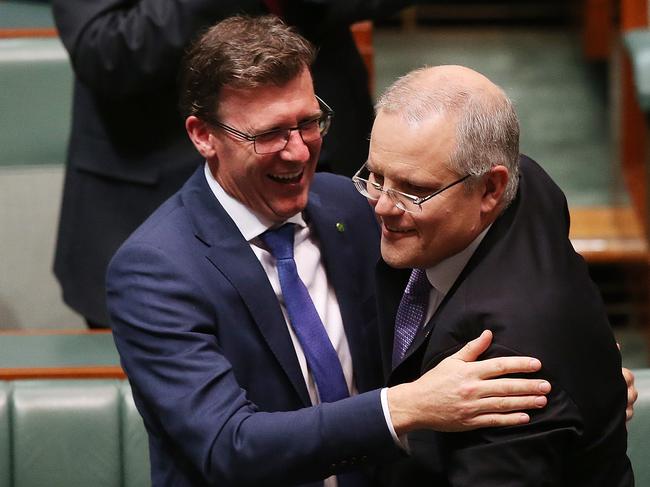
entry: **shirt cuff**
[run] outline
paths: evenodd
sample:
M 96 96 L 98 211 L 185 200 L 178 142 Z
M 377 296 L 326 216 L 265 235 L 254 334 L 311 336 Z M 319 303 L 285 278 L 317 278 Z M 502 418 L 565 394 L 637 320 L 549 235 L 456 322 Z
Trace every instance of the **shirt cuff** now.
M 385 420 L 390 433 L 396 445 L 404 451 L 409 452 L 407 436 L 406 435 L 398 436 L 395 431 L 390 414 L 390 411 L 388 406 L 387 393 L 388 388 L 382 388 L 380 392 L 381 404 Z

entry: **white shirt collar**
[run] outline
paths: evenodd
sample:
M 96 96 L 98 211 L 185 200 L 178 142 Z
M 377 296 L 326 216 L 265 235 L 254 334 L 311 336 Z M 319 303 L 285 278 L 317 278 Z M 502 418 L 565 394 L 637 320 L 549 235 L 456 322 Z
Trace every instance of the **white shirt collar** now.
M 482 231 L 465 249 L 431 267 L 426 269 L 427 278 L 433 287 L 443 296 L 447 294 L 454 283 L 479 245 L 491 227 L 491 223 L 487 228 Z
M 245 239 L 249 242 L 270 228 L 274 226 L 274 222 L 255 212 L 239 201 L 228 194 L 226 192 L 215 179 L 206 162 L 204 169 L 204 173 L 209 186 L 217 199 L 221 205 L 233 221 Z M 297 213 L 285 221 L 287 222 L 294 223 L 302 227 L 307 227 L 306 223 L 301 213 Z

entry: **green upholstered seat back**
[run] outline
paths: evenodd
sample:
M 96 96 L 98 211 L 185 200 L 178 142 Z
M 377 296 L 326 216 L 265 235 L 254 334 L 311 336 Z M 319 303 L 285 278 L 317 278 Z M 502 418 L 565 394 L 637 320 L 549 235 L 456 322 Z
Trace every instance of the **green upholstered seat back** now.
M 16 29 L 22 28 L 26 29 L 33 28 L 54 28 L 54 21 L 50 2 L 35 2 L 32 0 L 0 0 L 0 29 Z
M 641 108 L 646 112 L 650 111 L 650 29 L 635 29 L 628 32 L 623 35 L 624 44 L 629 54 L 632 65 L 637 99 Z
M 0 108 L 0 165 L 51 164 L 63 165 L 65 158 L 71 117 L 72 71 L 67 54 L 58 38 L 15 38 L 13 39 L 0 39 Z
M 634 471 L 636 484 L 638 486 L 650 486 L 650 369 L 638 369 L 634 370 L 636 386 L 639 392 L 639 397 L 635 405 L 635 413 L 633 418 L 628 425 L 628 455 L 632 463 Z
M 10 444 L 10 438 L 9 434 L 10 430 L 9 419 L 9 399 L 11 384 L 7 382 L 0 382 L 0 487 L 11 487 L 11 468 L 10 459 L 11 455 Z
M 130 387 L 127 381 L 123 381 L 121 388 L 122 421 L 121 422 L 123 470 L 123 487 L 140 487 L 150 485 L 150 466 L 147 438 L 142 419 L 135 406 Z
M 113 383 L 66 381 L 52 381 L 48 382 L 24 381 L 15 383 L 12 401 L 12 421 L 14 486 L 23 487 L 54 485 L 76 487 L 96 485 L 120 487 L 120 466 L 120 441 L 119 392 Z
M 0 487 L 16 487 L 59 486 L 63 487 L 90 486 L 150 486 L 148 452 L 146 434 L 142 421 L 135 408 L 128 383 L 120 380 L 27 380 L 0 383 Z

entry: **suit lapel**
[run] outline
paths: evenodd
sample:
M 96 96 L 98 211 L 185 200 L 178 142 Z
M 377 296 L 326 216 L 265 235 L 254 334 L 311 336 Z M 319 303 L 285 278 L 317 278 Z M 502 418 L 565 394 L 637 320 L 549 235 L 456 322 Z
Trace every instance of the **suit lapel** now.
M 319 241 L 322 257 L 329 282 L 335 292 L 339 306 L 346 335 L 350 349 L 357 388 L 361 391 L 367 390 L 366 384 L 370 384 L 371 380 L 366 373 L 367 369 L 366 364 L 373 363 L 364 344 L 364 318 L 361 308 L 361 295 L 355 283 L 359 282 L 358 277 L 358 260 L 354 253 L 357 247 L 351 240 L 350 232 L 344 231 L 355 223 L 342 214 L 340 209 L 324 204 L 319 195 L 312 192 L 309 199 L 309 203 L 306 210 L 310 225 Z
M 278 361 L 305 406 L 310 406 L 311 402 L 287 327 L 275 294 L 266 274 L 247 241 L 243 237 L 234 223 L 213 195 L 203 174 L 203 167 L 190 180 L 189 185 L 183 195 L 184 204 L 188 207 L 192 220 L 196 237 L 206 245 L 206 257 L 232 285 L 249 311 L 271 351 Z
M 400 270 L 392 268 L 386 264 L 383 260 L 380 260 L 376 269 L 376 288 L 378 308 L 378 319 L 380 334 L 380 342 L 384 375 L 386 379 L 390 376 L 392 369 L 392 355 L 396 314 L 405 288 L 409 278 L 410 270 Z

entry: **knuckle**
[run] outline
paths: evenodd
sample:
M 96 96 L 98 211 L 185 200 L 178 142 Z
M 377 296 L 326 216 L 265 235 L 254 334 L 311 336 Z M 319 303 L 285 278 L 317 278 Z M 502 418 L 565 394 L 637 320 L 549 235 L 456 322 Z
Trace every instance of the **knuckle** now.
M 466 400 L 470 399 L 476 395 L 476 388 L 474 385 L 466 383 L 462 383 L 459 387 L 458 393 L 461 398 L 465 400 Z
M 511 408 L 508 406 L 510 406 L 508 398 L 504 397 L 498 399 L 497 406 L 497 410 L 500 411 L 505 411 Z
M 495 365 L 495 368 L 497 375 L 502 375 L 509 371 L 508 370 L 507 362 L 504 360 L 498 360 Z

